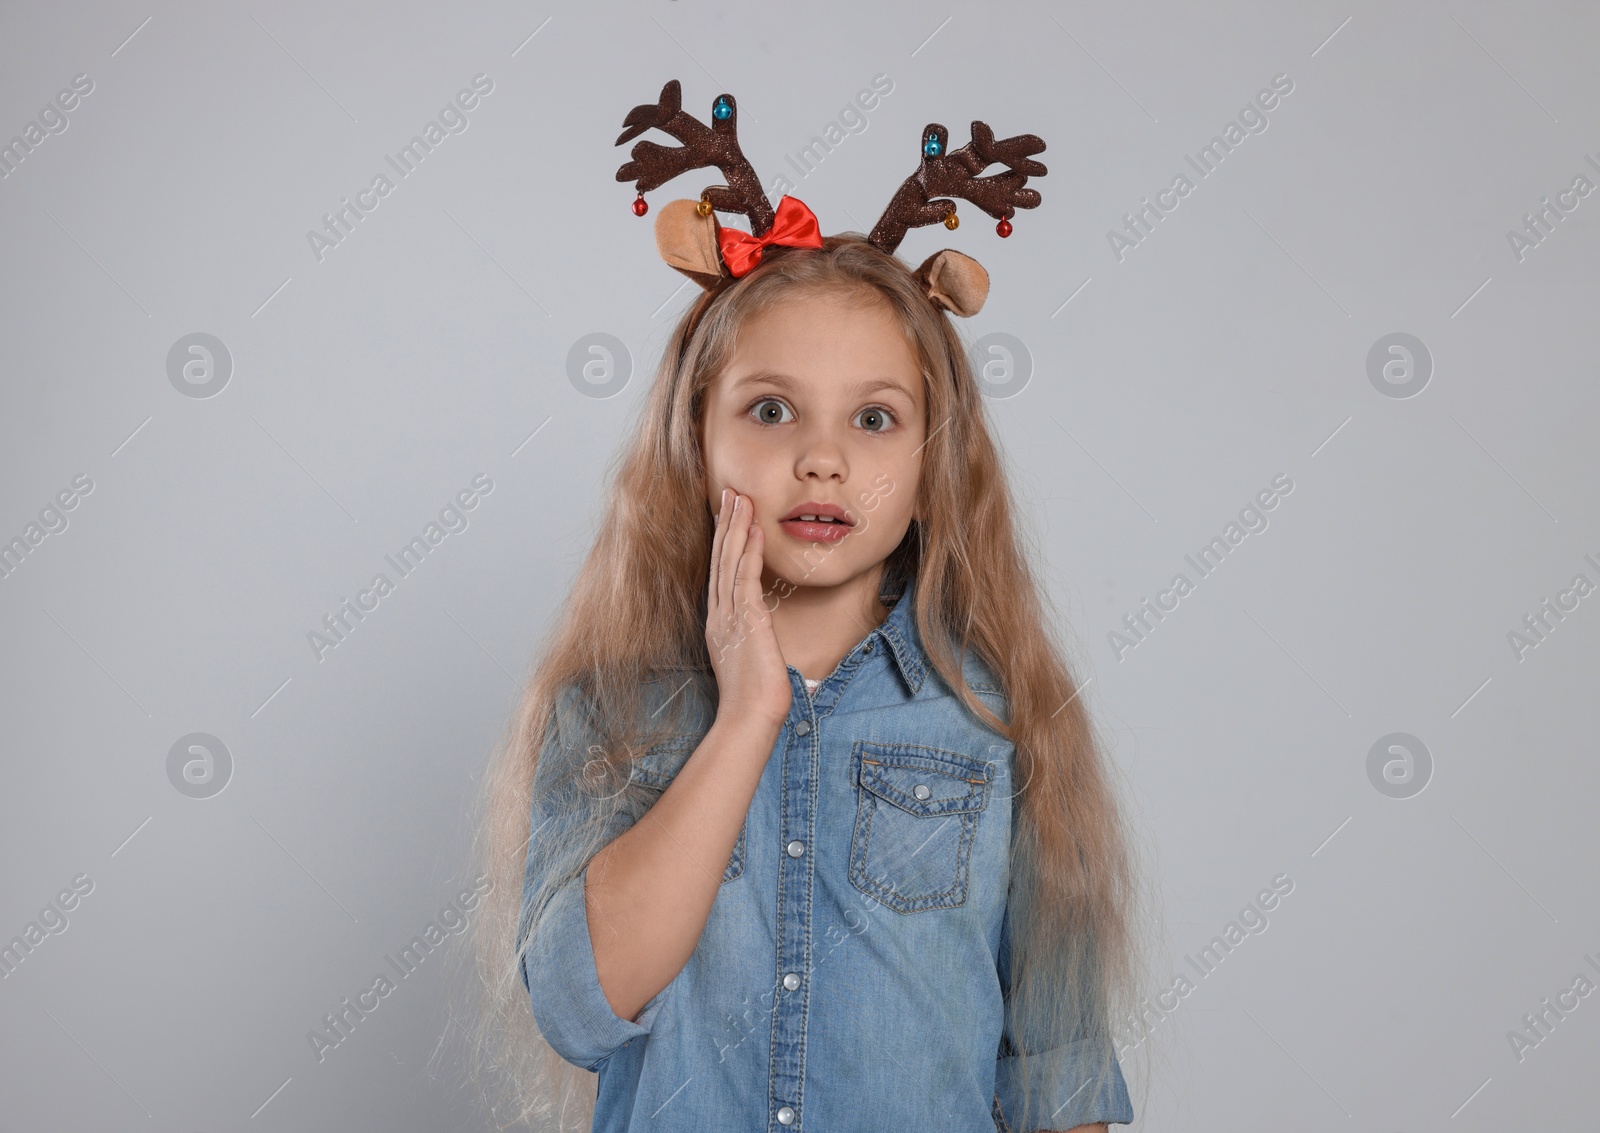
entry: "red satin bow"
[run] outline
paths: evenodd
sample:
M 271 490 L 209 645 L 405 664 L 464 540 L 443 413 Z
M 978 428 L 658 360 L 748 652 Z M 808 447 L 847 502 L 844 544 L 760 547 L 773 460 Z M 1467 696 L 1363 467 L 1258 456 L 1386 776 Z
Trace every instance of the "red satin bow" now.
M 817 219 L 808 207 L 797 198 L 785 196 L 778 205 L 773 225 L 765 235 L 756 237 L 734 228 L 718 227 L 717 236 L 723 262 L 733 277 L 742 277 L 760 262 L 764 247 L 776 245 L 812 248 L 820 248 L 823 243 Z

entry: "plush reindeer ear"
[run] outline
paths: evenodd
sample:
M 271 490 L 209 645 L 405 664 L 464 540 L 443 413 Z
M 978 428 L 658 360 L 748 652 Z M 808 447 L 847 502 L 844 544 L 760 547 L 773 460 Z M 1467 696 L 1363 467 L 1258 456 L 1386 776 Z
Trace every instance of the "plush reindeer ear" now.
M 675 200 L 662 207 L 655 224 L 655 238 L 659 253 L 665 262 L 708 290 L 715 286 L 724 274 L 716 233 L 717 223 L 713 215 L 700 216 L 697 201 Z
M 915 277 L 935 304 L 961 317 L 970 317 L 978 313 L 985 303 L 989 286 L 987 271 L 974 259 L 951 249 L 944 249 L 928 258 L 915 272 Z

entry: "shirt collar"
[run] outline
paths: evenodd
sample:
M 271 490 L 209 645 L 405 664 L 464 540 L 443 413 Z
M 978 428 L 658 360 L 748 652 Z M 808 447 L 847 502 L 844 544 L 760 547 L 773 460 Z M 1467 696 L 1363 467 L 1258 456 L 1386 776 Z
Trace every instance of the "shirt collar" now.
M 863 640 L 879 637 L 887 644 L 896 666 L 908 690 L 914 695 L 919 692 L 928 672 L 927 660 L 916 625 L 914 604 L 916 579 L 910 578 L 902 583 L 886 576 L 880 587 L 880 601 L 894 603 L 887 618 Z M 692 668 L 685 665 L 666 665 L 666 669 L 676 671 Z
M 918 692 L 927 674 L 928 668 L 916 625 L 914 604 L 915 594 L 915 577 L 904 581 L 903 585 L 887 578 L 880 589 L 880 599 L 886 602 L 898 598 L 886 619 L 869 636 L 878 636 L 886 642 L 907 688 L 914 695 Z

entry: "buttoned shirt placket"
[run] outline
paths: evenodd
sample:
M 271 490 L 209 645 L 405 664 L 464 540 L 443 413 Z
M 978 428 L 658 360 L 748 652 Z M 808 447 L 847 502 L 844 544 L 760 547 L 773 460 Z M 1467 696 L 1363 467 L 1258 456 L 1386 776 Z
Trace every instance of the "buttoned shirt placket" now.
M 810 992 L 811 923 L 814 857 L 810 850 L 814 839 L 821 749 L 816 726 L 816 706 L 799 673 L 790 666 L 791 680 L 797 694 L 793 699 L 804 714 L 794 725 L 784 753 L 780 822 L 785 852 L 780 856 L 777 919 L 777 1006 L 773 1013 L 769 1071 L 769 1129 L 799 1129 L 803 1105 L 806 1024 Z
M 880 625 L 840 661 L 834 672 L 809 691 L 799 670 L 789 665 L 794 703 L 800 706 L 800 718 L 793 723 L 784 756 L 780 829 L 785 840 L 779 868 L 777 923 L 777 1005 L 773 1012 L 772 1037 L 769 1059 L 769 1131 L 796 1130 L 802 1125 L 806 1027 L 810 999 L 814 877 L 812 846 L 816 826 L 822 750 L 818 722 L 829 715 L 861 665 L 875 653 L 875 643 L 885 632 Z

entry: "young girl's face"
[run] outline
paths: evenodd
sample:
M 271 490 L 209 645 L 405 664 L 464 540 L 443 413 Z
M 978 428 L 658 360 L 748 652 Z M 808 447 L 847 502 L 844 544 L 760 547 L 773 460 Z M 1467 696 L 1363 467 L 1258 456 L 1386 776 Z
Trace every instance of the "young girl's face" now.
M 708 473 L 705 488 L 709 508 L 716 514 L 724 486 L 751 498 L 764 535 L 764 586 L 781 579 L 797 586 L 835 586 L 862 575 L 884 561 L 904 537 L 914 513 L 925 437 L 925 393 L 918 358 L 891 309 L 856 293 L 822 293 L 788 299 L 746 319 L 729 363 L 705 391 L 701 438 Z M 823 510 L 816 505 L 837 505 L 852 525 L 826 526 L 789 519 Z

